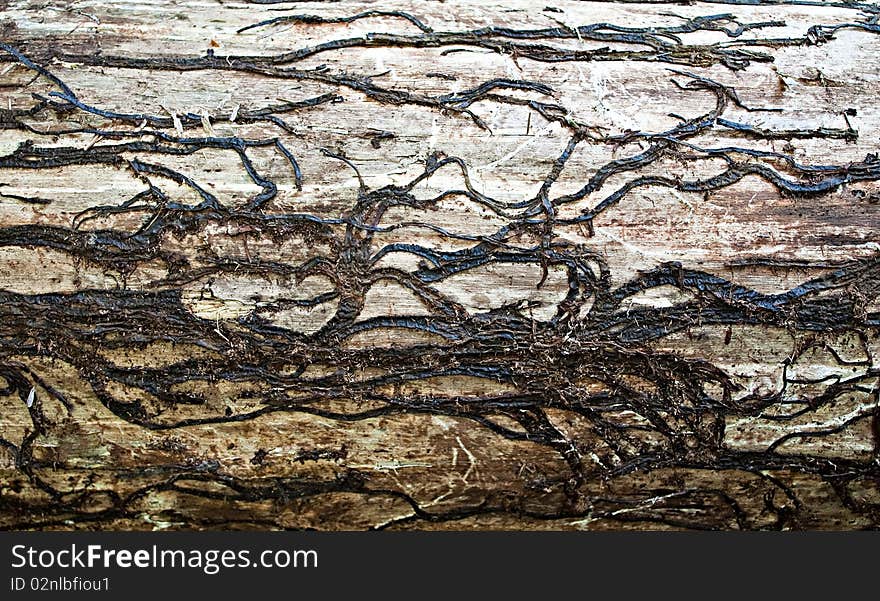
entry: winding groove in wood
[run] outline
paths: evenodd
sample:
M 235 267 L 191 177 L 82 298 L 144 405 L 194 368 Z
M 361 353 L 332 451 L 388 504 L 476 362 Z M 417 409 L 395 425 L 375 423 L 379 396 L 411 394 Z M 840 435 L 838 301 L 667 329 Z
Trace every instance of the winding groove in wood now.
M 119 204 L 96 200 L 66 224 L 0 224 L 0 246 L 26 253 L 51 252 L 81 267 L 112 275 L 114 286 L 28 293 L 0 286 L 0 395 L 5 398 L 1 444 L 11 459 L 0 497 L 2 528 L 174 527 L 178 528 L 477 527 L 873 528 L 880 526 L 880 370 L 873 357 L 880 320 L 880 254 L 830 261 L 761 257 L 738 265 L 814 273 L 781 292 L 764 292 L 680 261 L 664 261 L 621 282 L 596 240 L 609 212 L 642 191 L 668 190 L 704 201 L 755 177 L 784 198 L 819 198 L 852 189 L 852 203 L 867 203 L 880 176 L 880 158 L 872 152 L 856 163 L 817 162 L 752 144 L 780 139 L 850 143 L 860 136 L 853 126 L 768 128 L 735 115 L 775 114 L 776 109 L 749 105 L 706 70 L 718 65 L 748 78 L 750 64 L 773 62 L 776 49 L 836 44 L 842 31 L 880 35 L 880 10 L 874 4 L 837 2 L 852 15 L 850 22 L 816 23 L 798 37 L 760 37 L 781 20 L 750 22 L 731 14 L 705 14 L 668 26 L 624 26 L 603 22 L 535 28 L 506 24 L 441 31 L 413 10 L 307 13 L 293 7 L 238 29 L 243 36 L 289 24 L 316 29 L 379 19 L 402 32 L 337 38 L 280 53 L 183 56 L 72 51 L 32 39 L 0 43 L 0 65 L 17 65 L 15 86 L 32 89 L 30 105 L 0 108 L 0 127 L 20 133 L 20 144 L 0 158 L 3 182 L 26 171 L 112 167 L 141 183 L 143 189 Z M 568 139 L 563 150 L 530 174 L 538 193 L 512 199 L 490 195 L 472 182 L 472 164 L 436 149 L 427 155 L 418 174 L 401 183 L 370 188 L 356 160 L 339 148 L 320 149 L 358 184 L 333 191 L 343 211 L 310 210 L 307 197 L 295 213 L 275 206 L 281 184 L 301 192 L 308 183 L 304 159 L 284 140 L 298 131 L 289 116 L 302 114 L 315 123 L 346 91 L 369 105 L 421 106 L 443 118 L 492 130 L 479 108 L 489 103 L 526 108 L 532 127 L 556 124 Z M 665 63 L 669 81 L 711 108 L 665 129 L 611 133 L 580 120 L 546 82 L 488 76 L 480 85 L 440 94 L 396 87 L 366 73 L 297 64 L 328 52 L 338 56 L 376 47 L 389 52 L 490 50 L 518 61 Z M 320 95 L 221 112 L 160 114 L 132 98 L 125 110 L 92 103 L 62 74 L 70 63 L 82 68 L 244 75 L 317 85 Z M 465 488 L 429 500 L 406 477 L 408 466 L 431 491 L 450 477 L 399 456 L 385 467 L 364 465 L 334 428 L 360 423 L 366 428 L 453 427 L 452 463 Z M 737 332 L 764 331 L 794 339 L 779 388 L 749 390 L 693 340 L 691 354 L 663 347 L 696 331 L 720 332 L 723 348 Z M 556 273 L 563 283 L 553 311 L 536 318 L 539 301 L 515 301 L 477 312 L 444 290 L 444 283 L 485 268 L 498 275 L 521 267 L 539 269 L 541 289 Z M 238 203 L 228 201 L 172 161 L 207 152 L 228 154 L 259 192 Z M 95 402 L 142 442 L 110 451 L 112 462 L 92 471 L 78 449 L 62 454 L 65 439 L 100 448 L 100 434 L 76 421 Z M 214 282 L 224 278 L 280 282 L 281 292 L 214 319 L 194 312 L 193 302 L 212 302 Z M 450 200 L 474 204 L 504 223 L 490 232 L 468 232 L 431 222 L 431 211 Z M 570 159 L 585 146 L 614 149 L 617 157 L 595 167 L 575 191 L 556 192 Z M 382 284 L 409 291 L 421 310 L 362 318 L 370 290 Z M 249 437 L 259 446 L 242 472 L 207 449 L 214 428 L 228 428 L 233 447 Z M 870 451 L 841 457 L 818 444 L 865 423 Z M 742 449 L 729 441 L 732 430 L 758 421 L 775 429 L 770 444 Z M 330 305 L 329 317 L 308 333 L 276 318 L 285 311 L 306 311 Z M 470 441 L 485 455 L 518 453 L 519 473 L 481 468 Z M 159 364 L 129 365 L 118 358 L 156 348 L 178 348 L 179 357 Z M 277 444 L 301 437 L 309 442 L 279 461 L 293 467 L 262 474 Z M 825 352 L 839 372 L 802 375 L 796 368 L 812 354 Z M 0 189 L 1 202 L 49 208 L 57 199 Z M 278 415 L 299 417 L 280 426 L 325 430 L 329 435 L 245 426 Z M 247 245 L 281 245 L 301 240 L 297 256 L 265 258 Z M 238 253 L 219 254 L 206 242 L 191 247 L 207 231 L 226 233 Z M 426 196 L 420 187 L 451 171 L 463 184 Z M 672 289 L 678 300 L 657 305 L 633 300 Z M 74 395 L 55 380 L 60 370 L 84 387 Z M 285 164 L 283 177 L 263 170 L 269 154 Z M 721 34 L 718 43 L 687 42 L 688 33 Z M 246 125 L 259 128 L 260 136 L 215 133 Z M 352 516 L 332 523 L 320 510 L 321 504 Z M 372 147 L 393 143 L 396 133 L 377 130 Z M 198 452 L 176 434 L 189 431 L 203 439 Z M 670 160 L 697 175 L 682 177 L 663 169 Z M 387 214 L 400 209 L 418 217 L 388 224 Z M 411 233 L 411 240 L 384 243 L 382 234 Z M 292 294 L 305 281 L 324 282 L 307 294 Z M 13 419 L 12 402 L 29 420 L 20 428 Z M 416 342 L 396 341 L 394 332 L 411 332 Z M 815 445 L 792 451 L 785 446 L 807 440 Z M 461 423 L 480 434 L 455 435 Z

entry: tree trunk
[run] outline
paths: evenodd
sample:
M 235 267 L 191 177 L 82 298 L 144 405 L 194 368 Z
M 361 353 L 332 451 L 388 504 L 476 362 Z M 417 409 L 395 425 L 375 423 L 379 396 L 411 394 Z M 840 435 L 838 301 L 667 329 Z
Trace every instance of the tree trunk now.
M 880 222 L 879 8 L 856 2 L 699 3 L 497 2 L 215 3 L 0 0 L 0 487 L 0 527 L 7 529 L 678 529 L 876 529 L 880 524 L 880 248 L 875 236 Z

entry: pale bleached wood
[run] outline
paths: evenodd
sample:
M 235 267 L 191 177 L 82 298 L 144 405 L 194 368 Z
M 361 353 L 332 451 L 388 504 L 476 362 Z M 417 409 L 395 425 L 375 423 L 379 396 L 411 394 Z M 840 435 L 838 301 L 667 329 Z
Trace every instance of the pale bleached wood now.
M 778 399 L 765 413 L 786 411 L 790 401 L 817 396 L 841 378 L 862 377 L 859 388 L 792 421 L 774 421 L 763 414 L 725 417 L 721 446 L 732 453 L 763 453 L 785 434 L 801 433 L 776 449 L 777 464 L 772 468 L 709 470 L 684 462 L 609 477 L 600 474 L 619 460 L 588 418 L 560 407 L 546 409 L 546 419 L 582 454 L 584 479 L 574 507 L 563 491 L 570 467 L 557 449 L 529 440 L 511 440 L 468 418 L 407 412 L 348 422 L 304 413 L 273 412 L 248 420 L 150 430 L 122 419 L 99 402 L 77 366 L 36 353 L 17 353 L 22 332 L 3 332 L 1 360 L 22 367 L 65 395 L 74 408 L 70 413 L 33 380 L 50 427 L 33 442 L 34 473 L 63 496 L 54 498 L 4 449 L 0 487 L 0 525 L 7 528 L 552 528 L 878 528 L 877 328 L 867 323 L 846 331 L 814 332 L 750 324 L 696 325 L 648 343 L 644 348 L 713 364 L 738 384 L 733 401 L 754 395 Z M 238 72 L 151 70 L 97 66 L 54 59 L 44 64 L 90 105 L 118 112 L 224 114 L 336 92 L 343 101 L 284 115 L 293 133 L 265 124 L 212 123 L 216 136 L 279 137 L 302 166 L 303 188 L 297 191 L 289 164 L 271 148 L 248 151 L 263 176 L 277 183 L 278 194 L 265 209 L 268 214 L 309 213 L 324 218 L 343 217 L 358 199 L 354 171 L 321 150 L 346 154 L 370 190 L 411 182 L 434 152 L 462 158 L 477 190 L 505 202 L 533 198 L 572 133 L 525 106 L 482 100 L 470 107 L 489 127 L 483 130 L 467 117 L 422 106 L 381 104 L 352 89 Z M 532 91 L 505 91 L 509 96 L 558 103 L 600 135 L 665 130 L 714 107 L 712 93 L 676 88 L 673 67 L 731 86 L 746 105 L 782 110 L 752 113 L 731 105 L 723 117 L 768 129 L 846 128 L 844 109 L 858 139 L 755 140 L 716 128 L 698 139 L 702 147 L 734 146 L 783 153 L 810 165 L 861 163 L 880 141 L 880 69 L 876 67 L 880 35 L 844 28 L 827 44 L 754 49 L 772 54 L 773 62 L 754 62 L 742 71 L 650 61 L 540 62 L 481 49 L 443 54 L 443 49 L 369 48 L 327 52 L 296 63 L 297 68 L 370 75 L 383 86 L 429 95 L 460 92 L 494 79 L 539 81 L 555 90 L 549 97 Z M 331 40 L 385 32 L 417 34 L 418 29 L 396 18 L 369 18 L 346 24 L 283 24 L 236 34 L 240 27 L 283 14 L 351 15 L 366 10 L 405 10 L 441 32 L 495 26 L 534 28 L 607 22 L 632 27 L 675 25 L 684 18 L 730 12 L 742 23 L 781 20 L 785 25 L 745 32 L 740 39 L 799 38 L 814 24 L 831 26 L 865 18 L 857 9 L 840 6 L 752 6 L 555 2 L 556 13 L 530 1 L 248 4 L 237 2 L 40 2 L 0 1 L 1 40 L 35 57 L 57 54 L 140 57 L 277 54 Z M 782 293 L 854 259 L 877 259 L 878 181 L 863 182 L 814 197 L 783 196 L 771 183 L 751 176 L 706 196 L 654 186 L 637 189 L 596 219 L 593 237 L 581 226 L 556 227 L 553 239 L 581 245 L 607 262 L 613 288 L 672 260 L 765 294 Z M 168 266 L 157 260 L 142 263 L 130 274 L 53 249 L 18 244 L 0 247 L 0 289 L 24 295 L 119 289 L 146 291 L 179 289 L 185 310 L 232 332 L 238 319 L 279 300 L 304 299 L 334 289 L 328 278 L 263 277 L 232 272 L 171 285 Z M 50 199 L 49 205 L 0 199 L 0 228 L 33 224 L 70 228 L 76 215 L 89 207 L 120 204 L 145 186 L 124 166 L 78 165 L 43 169 L 0 169 L 0 193 Z M 520 301 L 535 301 L 530 317 L 543 322 L 553 317 L 568 288 L 565 269 L 551 266 L 543 286 L 541 264 L 490 264 L 444 279 L 434 287 L 474 316 Z M 294 264 L 333 252 L 329 244 L 295 235 L 279 239 L 247 233 L 249 225 L 209 224 L 197 231 L 163 238 L 162 248 L 203 266 L 208 256 Z M 232 207 L 260 192 L 233 152 L 207 149 L 186 156 L 162 156 L 162 164 L 185 174 Z M 174 391 L 203 395 L 205 404 L 170 407 L 155 419 L 158 424 L 259 410 L 268 383 L 201 380 L 179 384 Z M 460 196 L 427 210 L 395 206 L 383 216 L 382 226 L 421 220 L 460 234 L 491 235 L 509 220 Z M 183 360 L 211 360 L 235 349 L 155 342 L 94 352 L 119 367 L 161 368 Z M 510 387 L 489 379 L 447 375 L 384 389 L 391 396 L 464 399 L 509 392 Z M 600 165 L 648 147 L 641 141 L 619 144 L 580 143 L 553 189 L 554 195 L 576 192 Z M 425 305 L 402 284 L 381 277 L 369 291 L 359 319 L 428 314 Z M 54 87 L 18 63 L 0 63 L 0 109 L 23 109 Z M 279 480 L 333 482 L 356 474 L 370 494 L 329 488 L 320 494 L 245 498 L 235 486 L 272 488 Z M 310 309 L 289 306 L 263 315 L 274 325 L 310 335 L 333 318 L 336 299 Z M 115 142 L 88 134 L 40 136 L 12 128 L 0 131 L 0 156 L 12 153 L 28 138 L 40 146 L 98 147 Z M 404 347 L 441 340 L 425 333 L 390 328 L 356 334 L 343 344 L 350 349 Z M 0 397 L 0 437 L 19 446 L 32 428 L 30 412 L 17 391 Z M 451 251 L 473 246 L 416 226 L 375 234 L 375 248 L 398 242 Z M 637 174 L 703 179 L 724 169 L 722 160 L 688 163 L 669 158 L 651 164 Z M 671 307 L 695 298 L 691 292 L 670 284 L 632 294 L 621 308 Z M 785 464 L 785 457 L 866 465 L 864 473 L 835 490 L 835 478 Z M 462 173 L 449 165 L 412 190 L 419 199 L 464 186 Z M 588 198 L 559 208 L 558 218 L 575 217 L 635 176 L 622 172 Z M 46 111 L 28 120 L 40 132 L 92 123 L 76 111 L 63 120 Z M 121 213 L 92 221 L 88 228 L 135 229 L 144 215 Z M 321 405 L 328 410 L 357 413 L 380 403 L 340 396 Z M 417 271 L 419 257 L 392 252 L 372 267 Z M 148 391 L 110 381 L 111 395 L 154 404 Z M 632 50 L 636 45 L 564 39 L 559 47 Z M 192 190 L 162 178 L 163 191 L 178 202 L 199 202 Z M 719 32 L 700 31 L 681 35 L 688 45 L 728 40 Z M 313 363 L 306 373 L 314 377 L 335 373 L 337 366 Z M 520 424 L 500 413 L 488 421 L 524 433 Z M 801 262 L 787 266 L 737 265 L 755 259 Z M 584 391 L 613 392 L 603 382 L 579 382 Z M 617 421 L 636 424 L 645 418 L 621 409 Z M 797 349 L 810 339 L 818 345 L 789 365 Z M 659 435 L 648 428 L 640 442 L 662 446 Z M 787 377 L 825 381 L 782 386 Z M 354 380 L 382 373 L 367 364 Z M 844 424 L 840 432 L 821 437 L 806 436 Z M 540 241 L 533 235 L 516 242 L 524 248 Z M 876 298 L 865 298 L 864 311 L 876 311 Z M 130 152 L 123 158 L 149 160 L 148 153 Z M 651 395 L 652 382 L 630 382 Z M 121 511 L 117 500 L 139 491 Z M 605 509 L 607 498 L 626 500 Z

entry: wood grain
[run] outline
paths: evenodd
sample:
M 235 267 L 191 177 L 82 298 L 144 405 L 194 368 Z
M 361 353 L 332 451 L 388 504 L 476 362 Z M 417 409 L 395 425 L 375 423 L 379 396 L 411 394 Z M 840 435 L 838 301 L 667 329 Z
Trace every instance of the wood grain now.
M 880 158 L 879 8 L 863 3 L 579 2 L 295 2 L 44 2 L 0 0 L 0 354 L 0 527 L 7 529 L 876 529 L 880 524 L 880 305 Z

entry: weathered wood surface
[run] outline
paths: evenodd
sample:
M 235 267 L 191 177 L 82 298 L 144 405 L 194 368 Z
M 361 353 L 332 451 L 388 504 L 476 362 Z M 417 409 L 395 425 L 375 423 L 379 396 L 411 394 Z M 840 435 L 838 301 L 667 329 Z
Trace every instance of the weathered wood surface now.
M 0 528 L 200 529 L 205 528 L 871 529 L 880 526 L 880 413 L 878 409 L 880 227 L 880 89 L 878 8 L 865 3 L 735 6 L 719 3 L 443 2 L 316 3 L 0 1 L 0 310 Z

